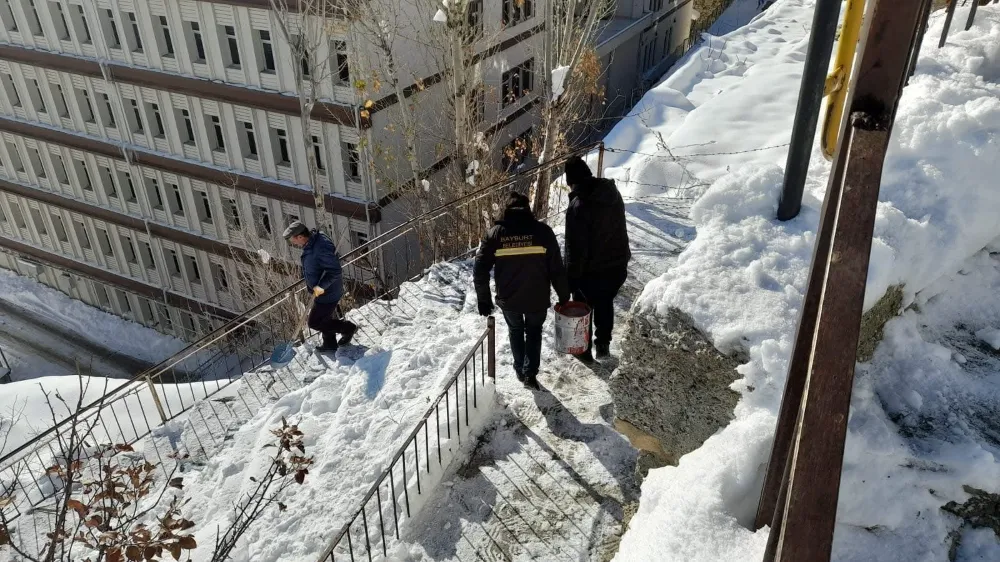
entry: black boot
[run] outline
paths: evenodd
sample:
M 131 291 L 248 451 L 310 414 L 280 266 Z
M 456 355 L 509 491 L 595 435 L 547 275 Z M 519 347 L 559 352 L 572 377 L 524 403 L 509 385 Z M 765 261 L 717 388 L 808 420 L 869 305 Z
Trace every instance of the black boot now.
M 336 352 L 339 346 L 334 337 L 329 337 L 331 338 L 324 337 L 321 345 L 314 349 L 318 352 Z
M 610 343 L 596 343 L 594 347 L 597 359 L 604 359 L 610 357 Z
M 525 387 L 531 390 L 542 390 L 537 379 L 537 374 L 529 374 L 524 377 L 522 381 Z
M 358 328 L 357 325 L 351 324 L 350 328 L 342 335 L 337 343 L 341 346 L 345 346 L 350 345 L 353 337 L 357 331 Z

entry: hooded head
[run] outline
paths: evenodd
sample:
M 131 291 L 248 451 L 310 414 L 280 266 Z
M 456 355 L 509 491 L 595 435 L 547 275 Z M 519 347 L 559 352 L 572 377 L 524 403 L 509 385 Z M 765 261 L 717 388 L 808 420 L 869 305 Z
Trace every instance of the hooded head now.
M 513 192 L 508 195 L 505 205 L 504 219 L 509 220 L 513 218 L 522 217 L 526 215 L 531 217 L 531 212 L 529 199 L 523 194 L 517 192 Z
M 586 184 L 593 178 L 592 172 L 583 159 L 577 156 L 575 156 L 567 160 L 565 167 L 565 175 L 567 184 L 572 188 Z

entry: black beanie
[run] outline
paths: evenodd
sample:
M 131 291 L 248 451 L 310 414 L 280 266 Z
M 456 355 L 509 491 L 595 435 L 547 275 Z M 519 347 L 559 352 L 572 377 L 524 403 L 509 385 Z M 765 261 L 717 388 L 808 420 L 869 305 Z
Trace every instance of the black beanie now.
M 574 156 L 566 161 L 565 168 L 566 183 L 571 186 L 578 185 L 593 177 L 592 172 L 583 159 L 577 156 Z
M 523 194 L 516 192 L 511 192 L 508 196 L 506 204 L 506 208 L 511 209 L 521 208 L 522 209 L 530 209 L 530 203 L 528 198 Z

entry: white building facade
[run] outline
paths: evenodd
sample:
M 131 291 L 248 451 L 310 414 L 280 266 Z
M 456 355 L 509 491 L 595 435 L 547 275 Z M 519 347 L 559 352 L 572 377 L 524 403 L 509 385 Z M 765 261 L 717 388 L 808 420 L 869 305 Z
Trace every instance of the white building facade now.
M 266 0 L 0 0 L 0 266 L 18 271 L 98 307 L 186 339 L 194 339 L 266 295 L 243 295 L 236 280 L 243 265 L 233 258 L 232 246 L 264 248 L 280 261 L 298 261 L 279 235 L 287 222 L 298 219 L 316 225 L 307 154 L 314 157 L 327 211 L 334 217 L 334 239 L 341 254 L 374 237 L 405 215 L 393 206 L 393 182 L 379 182 L 369 170 L 398 166 L 372 156 L 371 146 L 399 146 L 394 106 L 402 101 L 385 86 L 362 88 L 359 83 L 372 80 L 357 28 L 345 22 L 328 26 L 328 39 L 314 56 L 332 64 L 332 72 L 321 82 L 307 135 L 300 117 L 293 55 Z M 530 132 L 536 123 L 539 94 L 532 87 L 545 26 L 534 0 L 471 0 L 470 9 L 489 31 L 471 55 L 482 85 L 476 113 L 484 134 L 498 147 Z M 432 15 L 411 13 L 413 37 L 401 30 L 393 42 L 406 103 L 420 103 L 419 118 L 429 123 L 444 104 L 446 76 L 422 46 L 419 31 Z M 447 140 L 420 144 L 420 167 L 430 177 L 448 164 Z M 646 40 L 647 26 L 636 24 L 617 33 L 604 56 Z M 655 18 L 678 4 L 664 1 L 651 16 L 634 14 L 635 6 L 620 12 L 660 30 L 666 20 Z M 637 64 L 612 55 L 605 75 L 620 84 L 619 69 Z M 682 40 L 668 36 L 662 52 L 674 52 Z

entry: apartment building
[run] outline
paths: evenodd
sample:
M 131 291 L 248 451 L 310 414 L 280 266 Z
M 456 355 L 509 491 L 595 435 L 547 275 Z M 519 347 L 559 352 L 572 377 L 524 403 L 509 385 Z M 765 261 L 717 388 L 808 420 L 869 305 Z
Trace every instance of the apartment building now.
M 369 45 L 358 26 L 346 21 L 333 22 L 314 57 L 333 64 L 329 77 L 319 83 L 308 131 L 304 131 L 296 92 L 295 55 L 278 29 L 277 18 L 298 16 L 272 12 L 269 0 L 3 0 L 0 4 L 0 265 L 36 279 L 93 305 L 180 337 L 193 339 L 267 295 L 244 294 L 239 278 L 250 266 L 234 256 L 233 248 L 264 249 L 278 261 L 298 261 L 279 235 L 285 223 L 297 219 L 316 225 L 308 156 L 313 156 L 327 211 L 334 217 L 334 239 L 342 254 L 406 218 L 407 210 L 395 207 L 398 184 L 380 180 L 372 172 L 404 164 L 372 153 L 372 146 L 399 147 L 395 104 L 419 102 L 427 122 L 442 109 L 444 75 L 420 40 L 421 26 L 436 25 L 413 5 L 399 4 L 412 33 L 400 33 L 394 42 L 404 99 L 385 87 L 358 87 L 371 77 Z M 475 46 L 472 62 L 481 82 L 474 113 L 483 133 L 499 146 L 530 134 L 537 121 L 538 94 L 533 86 L 545 26 L 537 0 L 471 0 L 468 21 L 496 30 Z M 429 178 L 447 166 L 451 155 L 429 140 L 419 147 L 419 165 Z M 616 58 L 609 67 L 609 76 L 622 63 Z

